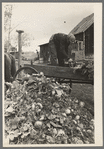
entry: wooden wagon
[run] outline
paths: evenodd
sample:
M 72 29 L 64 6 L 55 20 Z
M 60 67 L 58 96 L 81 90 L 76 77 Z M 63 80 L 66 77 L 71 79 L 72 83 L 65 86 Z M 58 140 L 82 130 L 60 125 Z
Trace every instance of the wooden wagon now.
M 74 67 L 72 68 L 67 67 L 53 66 L 46 64 L 24 64 L 24 67 L 21 67 L 16 73 L 14 77 L 14 81 L 16 77 L 22 70 L 25 70 L 25 72 L 31 75 L 32 73 L 36 73 L 43 72 L 45 76 L 49 78 L 52 77 L 56 79 L 58 79 L 56 80 L 60 83 L 69 83 L 69 84 L 72 89 L 72 83 L 77 83 L 92 84 L 93 86 L 93 79 L 89 79 L 88 76 L 84 75 L 79 71 L 80 72 L 75 73 L 75 69 Z

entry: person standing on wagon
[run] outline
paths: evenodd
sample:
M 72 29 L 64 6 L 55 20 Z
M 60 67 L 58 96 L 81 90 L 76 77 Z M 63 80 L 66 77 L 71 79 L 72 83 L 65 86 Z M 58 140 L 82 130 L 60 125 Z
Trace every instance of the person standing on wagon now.
M 75 41 L 75 36 L 72 34 L 67 35 L 62 33 L 58 33 L 53 35 L 52 35 L 49 41 L 49 47 L 50 55 L 50 59 L 51 65 L 57 65 L 57 60 L 58 58 L 58 62 L 59 66 L 64 66 L 64 59 L 69 59 L 68 54 L 68 45 L 69 47 L 70 43 L 74 43 Z

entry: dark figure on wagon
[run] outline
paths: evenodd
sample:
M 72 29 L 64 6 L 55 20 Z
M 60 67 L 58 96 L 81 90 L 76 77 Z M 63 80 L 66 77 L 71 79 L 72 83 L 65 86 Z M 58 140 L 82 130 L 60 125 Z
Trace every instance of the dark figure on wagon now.
M 52 36 L 49 41 L 50 58 L 50 61 L 52 65 L 57 65 L 57 60 L 58 58 L 58 62 L 59 66 L 64 66 L 64 60 L 68 60 L 69 59 L 68 54 L 68 45 L 69 47 L 70 43 L 74 43 L 75 41 L 75 36 L 72 34 L 67 35 L 62 33 L 58 33 L 53 35 Z
M 4 56 L 4 71 L 5 77 L 4 75 L 5 82 L 12 82 L 14 74 L 16 73 L 16 67 L 15 60 L 14 56 L 8 53 L 5 53 Z

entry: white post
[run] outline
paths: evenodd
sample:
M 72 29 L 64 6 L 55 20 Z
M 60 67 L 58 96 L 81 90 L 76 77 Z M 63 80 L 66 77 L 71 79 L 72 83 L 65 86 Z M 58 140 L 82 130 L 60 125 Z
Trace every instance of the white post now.
M 18 60 L 18 70 L 21 66 L 22 62 L 22 50 L 21 37 L 21 33 L 25 32 L 21 30 L 17 30 L 16 32 L 18 32 L 18 51 L 19 55 Z M 20 75 L 17 77 L 22 77 Z

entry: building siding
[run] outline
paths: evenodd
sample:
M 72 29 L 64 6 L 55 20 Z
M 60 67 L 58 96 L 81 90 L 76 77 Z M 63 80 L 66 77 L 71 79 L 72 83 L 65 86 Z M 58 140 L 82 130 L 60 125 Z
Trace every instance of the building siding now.
M 40 58 L 43 58 L 43 62 L 48 62 L 49 56 L 49 48 L 48 44 L 43 44 L 45 45 L 40 45 Z
M 85 32 L 85 54 L 86 56 L 94 54 L 94 24 L 90 26 Z

